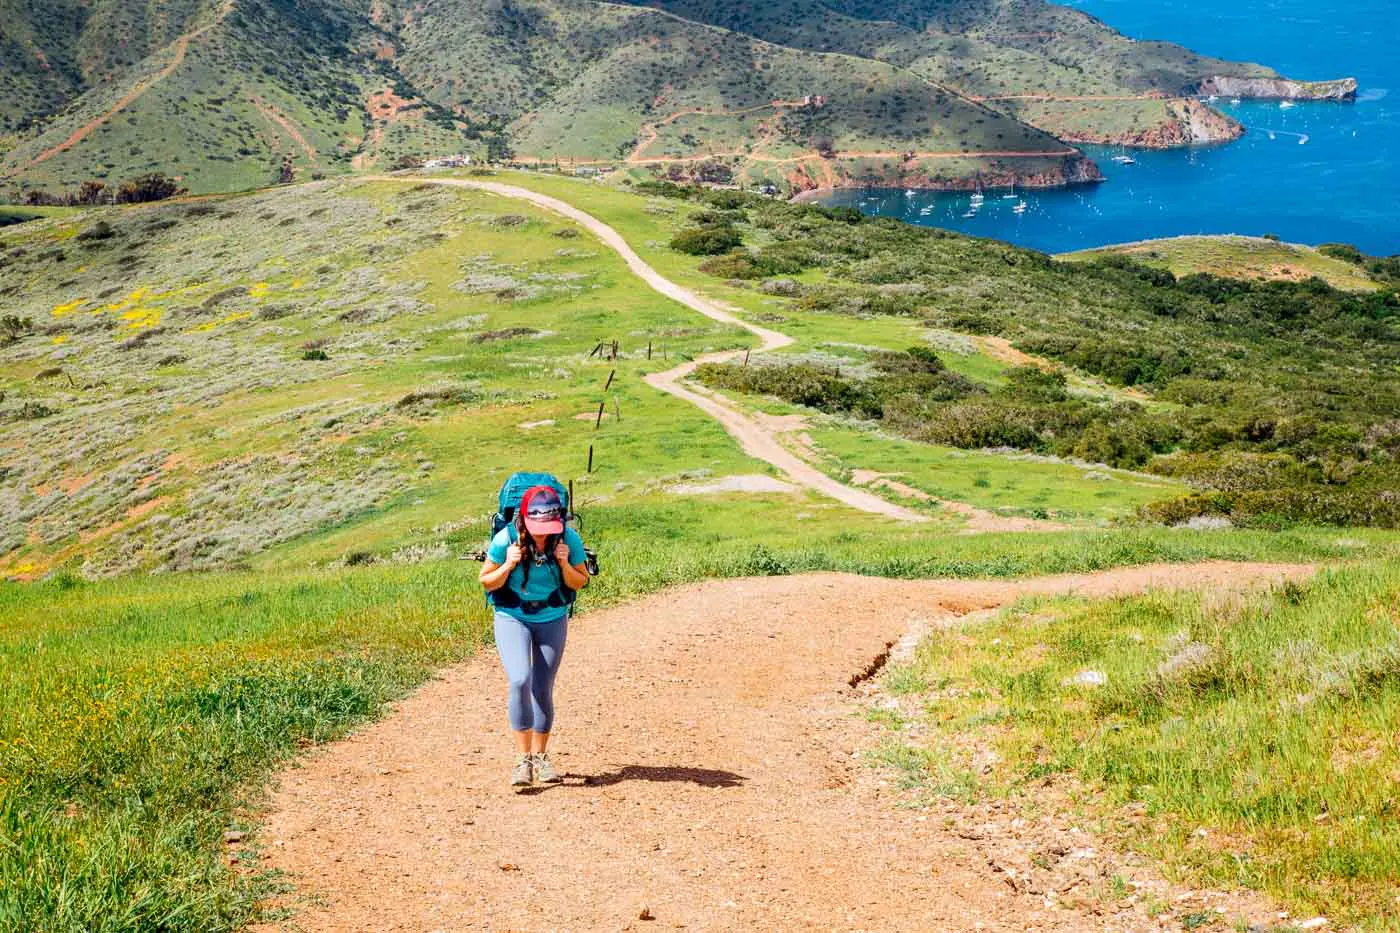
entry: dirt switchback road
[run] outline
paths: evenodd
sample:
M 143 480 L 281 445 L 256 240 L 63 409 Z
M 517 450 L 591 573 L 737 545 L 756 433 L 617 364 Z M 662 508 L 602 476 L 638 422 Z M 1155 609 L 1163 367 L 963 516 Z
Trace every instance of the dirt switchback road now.
M 699 364 L 734 360 L 742 351 L 712 353 L 645 378 L 648 384 L 693 404 L 718 421 L 741 445 L 747 454 L 775 466 L 796 484 L 808 487 L 860 510 L 910 522 L 928 521 L 928 516 L 887 501 L 874 494 L 839 483 L 783 447 L 775 433 L 741 411 L 720 395 L 698 391 L 680 384 Z M 668 279 L 645 262 L 616 230 L 589 214 L 560 199 L 512 185 L 456 179 L 428 179 L 426 183 L 472 188 L 500 196 L 527 201 L 577 222 L 622 257 L 631 271 L 657 292 L 713 320 L 747 330 L 763 341 L 756 351 L 760 353 L 792 345 L 793 339 L 781 333 L 743 320 L 730 309 Z M 425 183 L 425 179 L 376 176 L 371 180 Z
M 1154 566 L 1014 582 L 880 580 L 833 574 L 711 582 L 672 589 L 632 604 L 575 618 L 557 691 L 556 764 L 568 774 L 565 784 L 515 794 L 506 786 L 513 745 L 505 719 L 504 680 L 492 651 L 449 670 L 397 706 L 389 717 L 313 755 L 283 776 L 260 835 L 268 867 L 289 871 L 296 884 L 294 929 L 323 931 L 538 930 L 1043 930 L 1158 929 L 1157 922 L 1050 904 L 1044 895 L 1019 890 L 992 867 L 977 835 L 955 834 L 945 813 L 893 806 L 900 794 L 859 758 L 878 741 L 878 727 L 858 716 L 858 692 L 849 685 L 902 634 L 1031 594 L 1115 595 L 1155 587 L 1240 588 L 1308 575 L 1304 566 L 1211 563 Z

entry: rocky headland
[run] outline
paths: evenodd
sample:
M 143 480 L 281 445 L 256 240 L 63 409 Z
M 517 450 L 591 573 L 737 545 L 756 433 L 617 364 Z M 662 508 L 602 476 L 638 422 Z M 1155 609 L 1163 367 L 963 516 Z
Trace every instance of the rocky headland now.
M 1272 100 L 1324 101 L 1350 101 L 1355 99 L 1358 91 L 1358 81 L 1354 78 L 1345 78 L 1327 81 L 1302 81 L 1285 78 L 1214 76 L 1204 80 L 1194 87 L 1186 89 L 1187 94 Z

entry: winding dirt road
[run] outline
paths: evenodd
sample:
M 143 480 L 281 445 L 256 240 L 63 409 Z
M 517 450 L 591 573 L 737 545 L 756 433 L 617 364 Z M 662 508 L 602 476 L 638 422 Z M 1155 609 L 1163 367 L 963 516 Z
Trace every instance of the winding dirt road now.
M 513 794 L 507 786 L 512 744 L 505 719 L 505 684 L 493 651 L 448 670 L 361 733 L 313 754 L 283 775 L 259 835 L 265 867 L 288 872 L 297 889 L 281 903 L 296 910 L 288 928 L 310 931 L 663 930 L 1180 930 L 1180 919 L 1148 916 L 1141 906 L 1045 894 L 1007 872 L 1008 851 L 1037 831 L 1012 824 L 998 840 L 980 827 L 988 815 L 947 802 L 932 809 L 896 805 L 910 798 L 862 760 L 887 733 L 859 714 L 869 703 L 860 680 L 899 638 L 1033 594 L 1117 595 L 1157 587 L 1236 589 L 1307 576 L 1304 566 L 1212 563 L 1131 568 L 1099 574 L 1020 581 L 892 581 L 831 574 L 700 583 L 574 619 L 558 690 L 555 763 L 568 774 L 564 784 Z M 1065 822 L 1074 850 L 1093 854 L 1084 883 L 1104 884 L 1123 864 L 1105 860 L 1107 845 Z M 1174 904 L 1178 896 L 1146 865 L 1131 869 L 1128 878 L 1153 884 Z
M 234 10 L 236 0 L 226 0 L 214 20 L 179 37 L 169 47 L 172 52 L 170 61 L 160 69 L 132 86 L 127 93 L 102 114 L 80 127 L 62 142 L 40 153 L 24 165 L 22 169 L 29 169 L 75 146 L 133 103 L 179 68 L 186 56 L 190 43 L 222 23 Z
M 860 510 L 909 522 L 928 522 L 928 516 L 900 506 L 871 493 L 841 484 L 783 447 L 775 433 L 742 412 L 718 394 L 706 393 L 681 384 L 700 364 L 731 361 L 744 351 L 729 351 L 706 355 L 644 378 L 648 385 L 691 403 L 719 422 L 749 455 L 773 465 L 796 485 L 807 487 Z M 573 220 L 591 232 L 622 258 L 631 271 L 657 292 L 717 322 L 743 328 L 762 340 L 755 352 L 766 352 L 793 344 L 791 337 L 743 320 L 726 307 L 662 276 L 641 258 L 616 230 L 584 211 L 560 199 L 524 188 L 500 183 L 459 179 L 430 179 L 426 183 L 475 189 L 504 197 L 520 199 Z M 371 180 L 425 183 L 423 179 L 373 175 Z

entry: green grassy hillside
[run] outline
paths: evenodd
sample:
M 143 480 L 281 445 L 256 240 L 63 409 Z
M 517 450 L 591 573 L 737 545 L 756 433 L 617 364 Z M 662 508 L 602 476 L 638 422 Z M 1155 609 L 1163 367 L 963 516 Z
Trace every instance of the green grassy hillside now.
M 268 0 L 187 0 L 150 9 L 115 3 L 46 5 L 42 10 L 8 0 L 15 27 L 6 31 L 0 83 L 0 178 L 17 198 L 38 189 L 58 196 L 93 178 L 111 184 L 153 171 L 179 177 L 195 193 L 244 189 L 278 180 L 287 162 L 298 177 L 394 165 L 402 159 L 452 154 L 550 160 L 561 157 L 652 167 L 718 157 L 728 175 L 794 188 L 870 183 L 945 187 L 987 173 L 1033 185 L 1095 180 L 1098 174 L 1059 139 L 1115 140 L 1165 146 L 1195 141 L 1180 103 L 1168 100 L 1209 75 L 1272 76 L 1267 69 L 1207 59 L 1168 44 L 1130 42 L 1091 18 L 1051 3 L 912 4 L 895 8 L 789 0 L 775 5 L 679 1 L 630 5 L 581 0 L 524 0 L 484 5 L 460 0 L 417 6 L 360 0 L 312 0 L 294 5 Z M 1093 101 L 1002 100 L 1025 95 L 1110 98 Z M 1218 132 L 1228 137 L 1233 129 L 1217 114 Z
M 1207 75 L 1274 77 L 1268 68 L 1205 57 L 1170 43 L 1130 41 L 1090 16 L 1044 0 L 980 0 L 976 2 L 832 3 L 801 0 L 756 4 L 725 0 L 637 0 L 698 21 L 709 22 L 795 48 L 844 53 L 887 62 L 960 95 L 985 101 L 988 107 L 1069 139 L 1146 142 L 1154 130 L 1181 125 L 1183 118 L 1164 99 L 1186 94 Z M 1010 99 L 1026 95 L 1072 98 L 1123 98 L 1062 104 Z
M 1302 281 L 1316 276 L 1339 290 L 1365 292 L 1378 290 L 1382 283 L 1355 263 L 1336 257 L 1314 247 L 1283 243 L 1272 239 L 1237 236 L 1207 236 L 1163 239 L 1067 254 L 1059 258 L 1074 261 L 1088 261 L 1111 255 L 1122 255 L 1148 266 L 1168 270 L 1178 277 L 1202 273 L 1223 277 L 1267 281 Z
M 191 24 L 217 10 L 216 0 L 177 0 L 157 5 L 130 4 L 115 0 L 88 2 L 58 0 L 37 4 L 20 0 L 0 1 L 0 63 L 0 137 L 50 116 L 71 100 L 101 82 L 121 78 L 124 71 L 178 38 Z
M 1130 468 L 1159 418 L 1190 429 L 1164 442 L 1308 470 L 1325 463 L 1347 493 L 1395 456 L 1381 427 L 1395 419 L 1392 303 L 1316 290 L 1283 295 L 1308 307 L 1282 324 L 1272 292 L 1228 292 L 1218 302 L 1141 266 L 1063 263 L 1011 247 L 724 192 L 635 194 L 555 176 L 504 173 L 498 178 L 557 194 L 609 222 L 658 271 L 796 339 L 778 358 L 746 369 L 804 377 L 819 393 L 746 394 L 742 377 L 722 389 L 747 410 L 784 417 L 805 457 L 843 481 L 876 470 L 895 482 L 869 488 L 926 513 L 932 521 L 907 526 L 799 490 L 746 492 L 736 478 L 777 478 L 698 409 L 649 387 L 641 377 L 707 350 L 751 346 L 753 338 L 660 297 L 577 225 L 509 199 L 429 184 L 345 179 L 141 207 L 56 211 L 0 229 L 0 517 L 0 738 L 0 926 L 33 929 L 231 929 L 250 921 L 279 880 L 229 861 L 222 834 L 251 823 L 264 778 L 301 749 L 338 736 L 489 637 L 472 564 L 456 558 L 481 544 L 499 482 L 525 464 L 574 480 L 588 538 L 601 551 L 606 572 L 588 592 L 585 609 L 696 578 L 840 569 L 895 577 L 1012 576 L 1208 558 L 1394 561 L 1395 533 L 1278 515 L 1252 529 L 1133 522 L 1143 504 L 1177 500 L 1192 487 L 1180 478 Z M 1241 387 L 1238 399 L 1190 395 L 1182 370 L 1127 378 L 1098 357 L 1044 344 L 1047 334 L 1183 350 L 1193 379 L 1218 366 Z M 1290 426 L 1327 412 L 1334 425 L 1264 453 L 1256 416 L 1267 403 Z M 680 232 L 731 226 L 746 243 L 739 253 L 699 258 L 668 246 Z M 1061 530 L 968 535 L 968 514 L 947 501 L 1009 519 L 1053 518 Z M 983 438 L 929 430 L 1017 424 L 1021 449 L 987 449 Z M 1302 839 L 1284 870 L 1317 873 L 1313 843 Z M 1284 375 L 1259 364 L 1288 350 L 1300 358 Z M 1369 583 L 1348 599 L 1364 608 L 1374 602 Z M 615 338 L 618 360 L 593 352 Z

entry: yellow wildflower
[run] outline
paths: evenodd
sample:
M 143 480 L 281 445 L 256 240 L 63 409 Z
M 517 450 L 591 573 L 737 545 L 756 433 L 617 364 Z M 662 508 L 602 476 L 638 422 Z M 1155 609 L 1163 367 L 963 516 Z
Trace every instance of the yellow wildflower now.
M 264 298 L 270 289 L 269 283 L 265 282 L 260 282 L 251 286 L 248 290 L 249 296 L 255 299 Z
M 70 302 L 56 306 L 51 312 L 54 317 L 62 317 L 73 312 L 87 300 L 84 296 Z
M 53 345 L 60 345 L 67 342 L 70 336 L 67 335 L 59 335 L 54 337 L 52 341 Z

